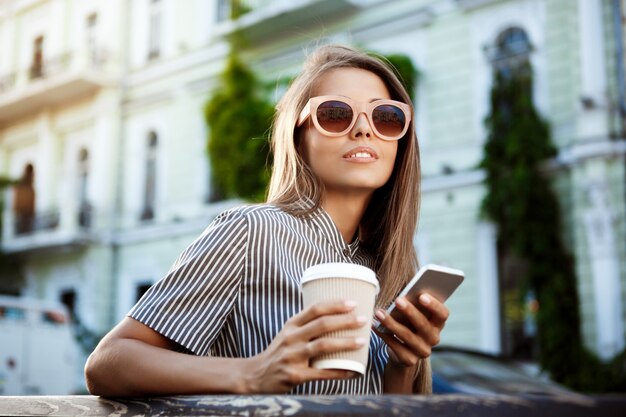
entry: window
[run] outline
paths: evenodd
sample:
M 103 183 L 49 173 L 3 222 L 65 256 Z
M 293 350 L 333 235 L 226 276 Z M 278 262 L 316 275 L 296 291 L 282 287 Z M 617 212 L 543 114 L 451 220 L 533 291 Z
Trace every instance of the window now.
M 34 168 L 30 163 L 25 166 L 21 180 L 14 188 L 13 208 L 15 219 L 15 233 L 18 235 L 32 232 L 34 228 L 35 212 Z
M 79 154 L 78 169 L 78 187 L 77 192 L 79 208 L 78 221 L 79 225 L 84 228 L 90 227 L 91 221 L 92 208 L 89 202 L 88 197 L 89 162 L 89 155 L 87 149 L 81 149 Z
M 30 70 L 30 78 L 34 79 L 43 77 L 44 73 L 43 62 L 43 58 L 44 36 L 39 36 L 34 40 L 33 47 L 33 53 L 32 62 Z
M 490 57 L 491 62 L 495 69 L 503 75 L 508 76 L 514 71 L 524 67 L 528 64 L 529 56 L 532 49 L 526 32 L 522 29 L 514 26 L 503 31 L 497 38 Z
M 527 360 L 536 358 L 538 349 L 536 333 L 535 317 L 537 302 L 534 295 L 530 292 L 524 283 L 528 274 L 528 263 L 503 243 L 498 243 L 497 248 L 499 302 L 500 306 L 500 329 L 503 353 L 508 356 Z M 493 67 L 495 76 L 507 80 L 526 75 L 530 68 L 530 53 L 532 49 L 526 32 L 518 27 L 511 27 L 501 32 L 496 39 L 489 58 Z M 510 96 L 502 96 L 493 104 L 502 119 L 511 119 L 516 116 L 513 110 L 515 106 Z
M 77 294 L 74 289 L 67 289 L 62 291 L 59 298 L 61 303 L 65 305 L 69 311 L 70 317 L 74 321 L 76 317 L 76 302 Z
M 217 3 L 217 9 L 216 18 L 217 22 L 222 22 L 220 21 L 228 20 L 230 17 L 231 11 L 231 7 L 230 0 L 218 0 Z
M 141 216 L 141 220 L 150 220 L 154 218 L 156 195 L 157 156 L 158 140 L 157 134 L 153 131 L 151 131 L 148 136 L 147 150 L 146 155 L 146 160 L 145 177 L 143 210 Z
M 97 48 L 97 14 L 93 13 L 87 17 L 86 26 L 86 45 L 89 63 L 94 66 L 99 64 L 99 58 Z
M 160 54 L 161 32 L 162 7 L 161 0 L 150 0 L 150 12 L 149 35 L 149 42 L 148 59 L 150 60 L 158 58 Z

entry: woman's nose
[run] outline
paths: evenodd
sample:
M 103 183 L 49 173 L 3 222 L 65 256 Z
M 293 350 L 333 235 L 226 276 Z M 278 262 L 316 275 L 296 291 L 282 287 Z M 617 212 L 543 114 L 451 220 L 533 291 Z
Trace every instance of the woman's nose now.
M 357 119 L 354 126 L 351 131 L 351 138 L 355 140 L 366 138 L 371 138 L 373 135 L 373 131 L 368 119 L 364 113 L 360 113 Z

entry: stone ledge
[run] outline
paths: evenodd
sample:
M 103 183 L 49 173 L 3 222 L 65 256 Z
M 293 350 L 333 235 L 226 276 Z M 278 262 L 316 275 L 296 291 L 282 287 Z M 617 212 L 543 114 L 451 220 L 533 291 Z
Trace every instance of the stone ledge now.
M 285 395 L 249 396 L 216 395 L 212 396 L 182 396 L 168 397 L 109 399 L 92 396 L 14 396 L 0 397 L 0 416 L 113 416 L 117 417 L 132 416 L 299 416 L 453 416 L 474 417 L 504 416 L 508 417 L 527 416 L 566 416 L 570 417 L 596 415 L 604 417 L 623 417 L 626 406 L 626 395 L 596 396 L 590 397 L 581 395 L 558 397 L 528 396 L 478 396 L 456 395 L 412 396 L 395 395 L 375 396 L 289 396 Z

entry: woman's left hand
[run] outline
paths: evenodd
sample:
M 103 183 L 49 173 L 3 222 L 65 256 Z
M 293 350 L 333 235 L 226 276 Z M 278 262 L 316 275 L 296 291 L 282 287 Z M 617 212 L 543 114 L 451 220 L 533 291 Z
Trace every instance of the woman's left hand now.
M 399 322 L 389 315 L 382 309 L 377 310 L 376 317 L 391 333 L 382 333 L 374 329 L 377 334 L 384 340 L 389 348 L 389 355 L 393 365 L 406 367 L 415 366 L 420 358 L 430 357 L 432 347 L 438 344 L 440 340 L 440 334 L 449 316 L 449 311 L 443 304 L 433 297 L 427 294 L 420 294 L 419 302 L 430 314 L 429 318 L 404 297 L 396 298 L 395 306 L 403 313 L 406 325 Z

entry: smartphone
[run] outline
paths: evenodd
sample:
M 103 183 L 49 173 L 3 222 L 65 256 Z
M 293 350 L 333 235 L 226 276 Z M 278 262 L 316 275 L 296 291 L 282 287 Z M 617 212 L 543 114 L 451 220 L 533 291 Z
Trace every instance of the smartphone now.
M 405 287 L 399 295 L 404 297 L 428 317 L 431 313 L 417 300 L 422 293 L 427 293 L 441 302 L 445 302 L 456 289 L 464 281 L 464 273 L 457 269 L 431 264 L 423 266 Z M 401 311 L 395 309 L 395 302 L 388 308 L 387 313 L 400 322 L 405 324 L 404 315 Z M 376 320 L 375 321 L 376 329 L 382 333 L 389 333 L 391 332 Z

